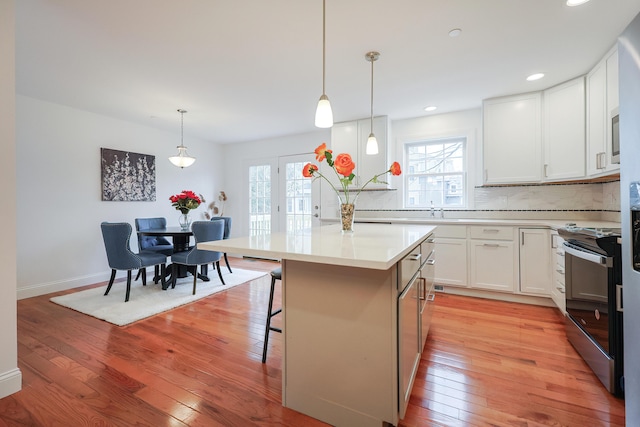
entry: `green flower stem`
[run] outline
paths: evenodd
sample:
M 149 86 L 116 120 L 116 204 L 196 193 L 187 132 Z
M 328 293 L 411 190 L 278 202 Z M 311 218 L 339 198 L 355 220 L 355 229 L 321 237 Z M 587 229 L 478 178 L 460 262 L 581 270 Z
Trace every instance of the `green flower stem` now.
M 325 180 L 332 188 L 336 193 L 337 194 L 340 201 L 342 202 L 342 200 L 340 197 L 339 191 L 336 188 L 331 182 L 330 180 L 317 170 L 313 171 L 313 175 L 317 175 Z M 347 195 L 346 203 L 348 203 L 348 192 Z M 337 175 L 339 176 L 335 170 L 336 169 L 332 168 Z M 343 187 L 344 189 L 344 183 L 341 181 Z
M 377 178 L 386 174 L 391 171 L 389 170 L 386 171 L 380 174 L 375 175 L 370 179 L 361 187 L 360 188 L 354 199 L 353 203 L 355 203 L 355 202 L 362 191 L 369 183 L 373 182 L 377 182 Z

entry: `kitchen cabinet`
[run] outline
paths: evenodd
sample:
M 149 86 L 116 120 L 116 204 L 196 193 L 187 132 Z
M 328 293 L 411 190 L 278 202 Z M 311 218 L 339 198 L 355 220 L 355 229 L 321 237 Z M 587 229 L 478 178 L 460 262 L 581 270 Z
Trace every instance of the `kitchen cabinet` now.
M 540 228 L 519 228 L 519 235 L 520 246 L 519 251 L 519 260 L 520 282 L 519 290 L 521 293 L 530 294 L 541 296 L 551 296 L 552 273 L 550 260 L 551 248 L 551 237 L 548 229 Z
M 373 131 L 378 142 L 379 152 L 375 155 L 366 155 L 366 143 L 371 130 L 371 119 L 363 119 L 355 121 L 337 123 L 332 127 L 330 148 L 335 156 L 340 153 L 349 153 L 356 164 L 354 186 L 358 187 L 363 185 L 375 175 L 383 172 L 389 168 L 387 161 L 387 149 L 389 126 L 388 116 L 381 116 L 373 118 Z M 387 188 L 387 184 L 371 183 L 367 187 L 368 189 Z M 329 170 L 326 176 L 337 184 L 339 179 Z
M 618 64 L 617 49 L 613 48 L 588 74 L 587 79 L 587 172 L 587 176 L 607 175 L 619 171 L 619 164 L 611 162 L 611 113 L 618 108 L 619 101 L 618 78 Z
M 449 286 L 464 287 L 468 287 L 468 283 L 467 228 L 465 225 L 439 225 L 434 232 L 435 240 L 435 249 L 438 254 L 438 260 L 435 270 L 435 283 Z
M 581 178 L 585 177 L 585 153 L 586 149 L 585 120 L 585 80 L 584 76 L 543 91 L 544 107 L 544 158 L 543 181 L 560 181 Z
M 540 182 L 542 177 L 542 94 L 537 92 L 491 99 L 483 101 L 483 148 L 484 184 L 496 184 Z
M 492 226 L 469 226 L 469 235 L 470 288 L 473 288 L 504 292 L 516 292 L 518 256 L 517 249 L 514 245 L 514 227 Z
M 553 270 L 553 281 L 551 291 L 551 295 L 552 299 L 562 314 L 566 314 L 565 283 L 565 264 L 564 260 L 565 256 L 563 244 L 564 240 L 556 231 L 552 231 L 551 234 L 552 239 L 551 262 Z

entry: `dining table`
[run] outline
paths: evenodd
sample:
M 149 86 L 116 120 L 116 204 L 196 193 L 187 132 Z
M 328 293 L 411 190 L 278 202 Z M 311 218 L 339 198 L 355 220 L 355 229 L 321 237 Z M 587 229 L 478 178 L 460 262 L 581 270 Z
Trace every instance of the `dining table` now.
M 173 252 L 181 252 L 190 250 L 190 239 L 193 234 L 190 228 L 188 229 L 184 229 L 180 227 L 170 226 L 171 227 L 153 229 L 139 230 L 138 234 L 146 236 L 154 236 L 171 237 L 174 249 Z M 188 269 L 186 265 L 178 264 L 178 269 L 177 278 L 183 278 L 188 276 Z M 198 273 L 198 278 L 206 282 L 210 280 L 206 274 Z M 166 269 L 166 276 L 170 275 L 172 271 L 172 263 Z M 170 281 L 167 281 L 167 288 Z

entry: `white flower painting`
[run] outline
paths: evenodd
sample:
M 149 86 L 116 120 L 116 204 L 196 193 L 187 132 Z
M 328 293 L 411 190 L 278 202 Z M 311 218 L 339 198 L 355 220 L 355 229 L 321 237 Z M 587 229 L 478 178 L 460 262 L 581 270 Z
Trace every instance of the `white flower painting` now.
M 156 201 L 155 156 L 109 149 L 101 148 L 102 201 Z

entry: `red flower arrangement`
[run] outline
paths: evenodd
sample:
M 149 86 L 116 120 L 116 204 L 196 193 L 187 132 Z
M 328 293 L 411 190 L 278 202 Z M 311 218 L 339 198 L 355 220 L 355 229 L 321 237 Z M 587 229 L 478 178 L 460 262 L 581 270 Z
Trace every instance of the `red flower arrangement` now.
M 201 198 L 192 191 L 187 190 L 183 190 L 180 194 L 170 196 L 169 200 L 171 201 L 173 206 L 183 214 L 188 214 L 189 210 L 197 208 L 202 202 Z
M 311 163 L 306 164 L 303 169 L 302 173 L 304 177 L 324 178 L 331 186 L 338 196 L 341 204 L 353 204 L 363 189 L 370 183 L 387 183 L 378 178 L 389 173 L 398 177 L 401 173 L 401 168 L 399 162 L 393 162 L 389 169 L 379 174 L 375 175 L 360 188 L 353 200 L 350 200 L 349 186 L 355 177 L 354 170 L 356 165 L 349 154 L 345 153 L 340 153 L 333 159 L 332 150 L 326 149 L 326 143 L 323 143 L 315 149 L 316 159 L 319 163 L 326 159 L 327 163 L 334 171 L 338 177 L 341 184 L 344 197 L 341 197 L 340 193 L 335 187 L 319 170 L 318 166 Z

